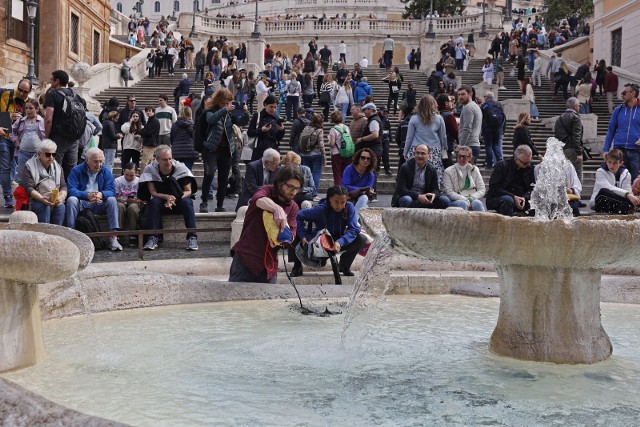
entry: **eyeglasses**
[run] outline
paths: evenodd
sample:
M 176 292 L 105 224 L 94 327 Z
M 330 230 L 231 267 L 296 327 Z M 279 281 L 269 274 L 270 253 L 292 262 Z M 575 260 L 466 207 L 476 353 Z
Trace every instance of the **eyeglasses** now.
M 292 192 L 299 192 L 301 189 L 301 187 L 297 187 L 286 183 L 283 184 L 287 189 L 288 190 Z
M 631 93 L 630 91 L 623 91 L 622 90 L 621 95 L 625 95 Z
M 471 158 L 471 155 L 466 155 L 458 154 L 457 157 L 460 158 Z
M 360 158 L 359 156 L 360 160 L 370 161 L 371 159 L 371 157 L 367 156 L 360 156 Z
M 531 161 L 526 161 L 526 162 L 518 158 L 516 158 L 517 161 L 521 163 L 525 167 L 530 165 L 531 163 Z
M 52 158 L 50 157 L 56 158 L 57 154 L 57 153 L 44 152 L 43 154 L 48 158 Z

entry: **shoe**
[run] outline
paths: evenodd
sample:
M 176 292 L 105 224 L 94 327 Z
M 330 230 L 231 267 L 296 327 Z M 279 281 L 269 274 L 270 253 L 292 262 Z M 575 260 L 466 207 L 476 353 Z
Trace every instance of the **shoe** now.
M 133 247 L 137 246 L 138 242 L 138 238 L 135 236 L 130 236 L 128 240 L 128 242 L 129 246 Z
M 374 198 L 370 200 L 370 203 L 377 203 L 378 201 L 377 195 L 375 198 L 374 196 Z
M 226 212 L 226 209 L 223 207 L 216 207 L 215 210 L 215 212 Z
M 109 249 L 112 251 L 123 251 L 123 249 L 119 242 L 118 243 L 117 237 L 110 237 L 109 240 Z
M 385 171 L 385 175 L 388 176 L 392 176 L 393 174 L 390 170 L 386 170 L 388 171 Z
M 186 250 L 191 251 L 197 251 L 198 249 L 197 237 L 189 237 L 187 241 L 187 245 Z
M 499 90 L 506 90 L 507 88 L 503 86 L 501 86 L 500 85 Z
M 236 199 L 240 196 L 236 193 L 233 193 L 226 196 L 226 197 L 230 199 Z
M 9 196 L 10 197 L 5 197 L 5 201 L 4 208 L 7 209 L 13 209 L 14 207 L 14 205 L 11 197 Z
M 201 202 L 199 208 L 199 213 L 208 213 L 208 203 L 206 202 Z
M 144 244 L 144 249 L 145 251 L 149 251 L 156 250 L 158 247 L 158 239 L 156 236 L 152 236 L 150 237 L 149 237 L 145 245 Z
M 344 275 L 342 276 L 351 277 L 355 275 L 349 268 L 340 268 L 339 271 Z
M 213 200 L 213 194 L 209 193 L 207 197 L 208 200 Z
M 296 262 L 291 272 L 291 277 L 298 277 L 303 276 L 303 270 L 302 265 L 300 262 Z

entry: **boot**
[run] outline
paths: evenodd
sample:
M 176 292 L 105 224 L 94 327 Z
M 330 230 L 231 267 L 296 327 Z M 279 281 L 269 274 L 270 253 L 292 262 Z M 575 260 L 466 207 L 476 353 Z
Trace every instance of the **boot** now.
M 294 264 L 293 268 L 291 272 L 291 277 L 298 277 L 303 275 L 303 269 L 302 265 L 300 261 L 295 261 Z

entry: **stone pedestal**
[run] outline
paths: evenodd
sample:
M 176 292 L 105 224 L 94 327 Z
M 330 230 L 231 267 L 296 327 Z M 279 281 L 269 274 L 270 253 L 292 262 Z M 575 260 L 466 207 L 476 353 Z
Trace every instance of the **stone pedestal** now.
M 497 270 L 501 283 L 500 308 L 498 321 L 490 342 L 490 350 L 498 355 L 524 360 L 530 360 L 557 363 L 593 363 L 607 359 L 612 353 L 611 341 L 601 325 L 600 312 L 600 271 L 565 268 L 549 268 L 518 265 L 497 265 Z
M 264 69 L 264 51 L 266 47 L 266 41 L 262 38 L 249 38 L 246 43 L 247 47 L 247 58 L 245 66 L 248 72 L 253 71 L 255 75 L 260 72 Z
M 598 116 L 595 114 L 580 114 L 580 118 L 583 126 L 583 142 L 586 144 L 594 144 L 599 142 L 597 124 L 598 120 Z M 550 118 L 542 120 L 542 123 L 553 131 L 556 122 L 559 116 L 555 116 Z
M 241 206 L 238 211 L 236 218 L 232 222 L 231 229 L 230 246 L 231 248 L 236 244 L 239 239 L 242 232 L 243 225 L 246 212 L 248 208 L 247 206 Z
M 494 95 L 494 99 L 497 103 L 499 100 L 499 86 L 495 84 L 487 84 L 483 82 L 473 85 L 473 87 L 476 91 L 476 95 L 479 99 L 483 99 L 484 93 L 491 91 Z
M 507 99 L 501 102 L 502 107 L 507 119 L 510 120 L 517 121 L 520 114 L 524 112 L 529 113 L 530 111 L 530 104 L 528 100 L 518 99 Z

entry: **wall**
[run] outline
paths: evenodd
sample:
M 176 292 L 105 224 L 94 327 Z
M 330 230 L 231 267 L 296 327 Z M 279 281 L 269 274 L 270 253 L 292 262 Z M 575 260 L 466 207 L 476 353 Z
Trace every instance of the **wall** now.
M 0 50 L 0 85 L 16 84 L 21 78 L 27 74 L 29 61 L 29 45 L 12 39 L 7 39 L 7 16 L 9 11 L 7 6 L 9 0 L 0 1 L 0 46 L 2 47 Z
M 634 72 L 640 71 L 640 28 L 637 24 L 640 19 L 640 2 L 636 1 L 610 0 L 595 0 L 594 5 L 594 16 L 592 26 L 592 41 L 593 49 L 592 62 L 603 58 L 609 65 L 611 61 L 611 32 L 622 27 L 622 45 L 621 68 Z

